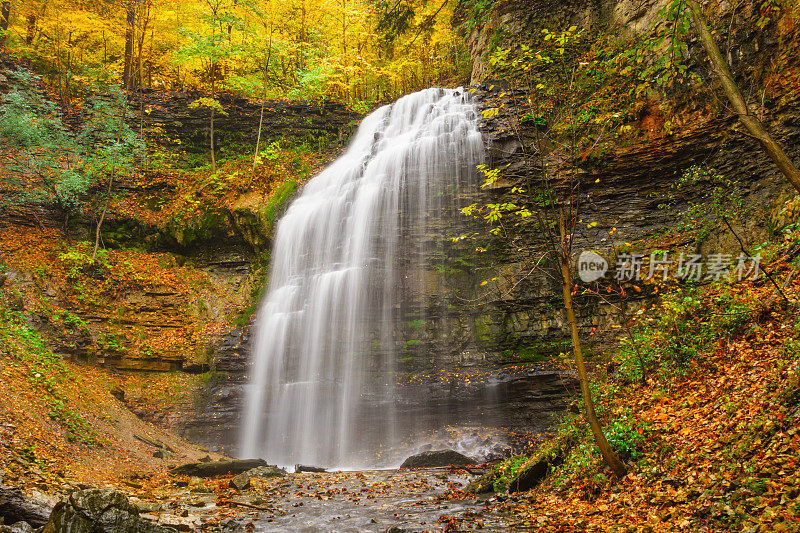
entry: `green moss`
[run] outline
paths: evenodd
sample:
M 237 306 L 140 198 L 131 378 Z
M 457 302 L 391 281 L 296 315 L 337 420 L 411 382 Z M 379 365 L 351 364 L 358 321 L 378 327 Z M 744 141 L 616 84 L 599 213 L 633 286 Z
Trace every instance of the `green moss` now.
M 291 178 L 280 184 L 271 195 L 264 206 L 262 211 L 266 225 L 266 229 L 269 233 L 273 230 L 277 214 L 281 211 L 289 197 L 297 190 L 299 182 L 298 178 Z
M 482 26 L 491 9 L 498 0 L 463 0 L 461 3 L 464 10 L 463 20 L 461 26 L 462 30 L 468 33 Z
M 504 350 L 500 353 L 503 363 L 534 362 L 542 362 L 549 361 L 563 353 L 567 353 L 571 352 L 571 345 L 569 340 L 557 340 L 553 341 L 543 341 L 525 346 L 521 346 L 516 348 Z
M 252 286 L 248 300 L 249 304 L 234 318 L 233 322 L 236 327 L 243 327 L 250 323 L 258 309 L 262 298 L 264 289 L 268 285 L 265 282 L 261 283 L 256 283 Z
M 495 468 L 495 480 L 493 486 L 495 492 L 503 492 L 507 490 L 510 483 L 519 472 L 522 466 L 528 461 L 528 457 L 524 456 L 516 456 L 506 460 Z
M 499 325 L 501 317 L 499 313 L 495 310 L 489 310 L 474 318 L 473 322 L 474 326 L 474 333 L 476 342 L 480 343 L 491 344 L 497 341 L 500 334 L 500 330 Z

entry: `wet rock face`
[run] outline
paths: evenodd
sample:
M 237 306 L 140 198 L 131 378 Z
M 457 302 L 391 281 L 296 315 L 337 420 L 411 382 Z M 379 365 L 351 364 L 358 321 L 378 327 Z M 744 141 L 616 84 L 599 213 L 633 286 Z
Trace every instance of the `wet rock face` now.
M 44 525 L 47 521 L 51 511 L 51 506 L 45 502 L 29 498 L 24 495 L 21 490 L 15 487 L 0 485 L 0 518 L 7 524 L 15 524 L 19 522 L 30 524 L 37 527 Z M 24 528 L 21 524 L 18 528 Z
M 757 207 L 754 216 L 737 224 L 736 231 L 748 243 L 762 242 L 769 237 L 770 214 L 780 199 L 792 193 L 773 164 L 754 140 L 739 132 L 735 118 L 715 119 L 709 118 L 684 131 L 654 140 L 646 139 L 631 146 L 614 148 L 599 161 L 588 160 L 582 164 L 582 189 L 589 199 L 581 206 L 581 219 L 596 222 L 603 228 L 618 228 L 613 239 L 592 238 L 586 233 L 576 233 L 574 244 L 575 256 L 584 250 L 596 250 L 613 262 L 612 245 L 651 239 L 657 249 L 671 249 L 674 258 L 681 251 L 706 254 L 721 252 L 739 254 L 739 245 L 724 227 L 715 228 L 699 245 L 692 238 L 662 246 L 657 241 L 659 233 L 674 228 L 683 220 L 681 213 L 692 199 L 705 197 L 714 185 L 705 181 L 686 187 L 675 200 L 672 186 L 685 170 L 695 165 L 707 165 L 728 178 L 738 181 L 746 204 Z M 522 279 L 515 276 L 543 243 L 529 233 L 513 235 L 498 244 L 503 259 L 487 271 L 486 278 L 505 275 L 520 281 L 500 299 L 485 303 L 475 319 L 484 333 L 480 345 L 489 348 L 544 345 L 566 339 L 558 286 L 541 271 Z M 487 140 L 489 163 L 493 168 L 507 168 L 504 174 L 505 183 L 492 191 L 492 202 L 519 201 L 509 191 L 511 187 L 525 184 L 527 163 L 520 141 L 506 117 L 483 119 L 481 126 Z M 797 161 L 800 156 L 800 99 L 795 94 L 773 101 L 767 115 L 773 119 L 769 127 Z M 576 301 L 580 327 L 589 340 L 601 340 L 611 326 L 620 323 L 620 312 L 597 297 L 580 295 Z M 521 105 L 522 94 L 514 92 L 498 99 L 498 89 L 490 90 L 491 82 L 480 85 L 476 95 L 483 109 L 503 104 L 508 108 Z M 622 304 L 630 315 L 648 301 L 645 292 L 629 295 Z M 535 132 L 521 131 L 522 138 L 530 140 Z M 588 333 L 595 327 L 598 335 L 590 339 Z M 652 250 L 634 250 L 647 256 Z
M 62 502 L 55 507 L 51 516 L 44 528 L 44 533 L 174 533 L 175 529 L 163 527 L 139 517 L 139 509 L 128 501 L 124 495 L 109 489 L 94 489 L 85 491 L 77 491 L 71 494 L 66 502 Z
M 698 245 L 691 237 L 679 242 L 660 242 L 658 233 L 675 228 L 683 219 L 681 214 L 692 201 L 707 195 L 714 185 L 706 179 L 682 188 L 677 199 L 672 186 L 684 171 L 697 164 L 712 168 L 727 178 L 739 182 L 746 204 L 756 208 L 753 216 L 733 226 L 750 246 L 771 236 L 769 232 L 782 226 L 777 203 L 794 193 L 755 140 L 742 133 L 736 117 L 714 109 L 723 97 L 715 85 L 702 45 L 690 35 L 688 69 L 703 78 L 704 86 L 687 84 L 658 95 L 642 107 L 638 121 L 628 124 L 638 132 L 635 140 L 627 139 L 624 144 L 611 144 L 601 157 L 588 156 L 578 163 L 582 191 L 586 196 L 579 217 L 597 223 L 600 228 L 618 228 L 612 240 L 578 233 L 574 241 L 576 256 L 583 250 L 596 250 L 614 260 L 613 245 L 650 238 L 652 249 L 634 250 L 648 255 L 654 249 L 668 249 L 676 253 L 740 253 L 739 245 L 725 227 L 715 229 Z M 503 106 L 503 113 L 480 120 L 487 147 L 487 165 L 504 169 L 502 178 L 489 191 L 489 202 L 520 202 L 509 190 L 515 186 L 527 188 L 529 177 L 541 175 L 541 158 L 526 156 L 524 147 L 535 147 L 537 134 L 533 126 L 519 128 L 507 117 L 526 107 L 526 94 L 501 80 L 487 79 L 491 74 L 483 58 L 496 45 L 513 49 L 543 29 L 563 29 L 573 24 L 591 34 L 608 22 L 622 37 L 653 32 L 661 16 L 658 12 L 663 3 L 616 0 L 609 2 L 498 2 L 488 13 L 487 23 L 474 28 L 465 38 L 473 59 L 474 98 L 481 110 Z M 511 231 L 505 239 L 497 239 L 498 260 L 487 268 L 483 278 L 500 278 L 502 296 L 483 305 L 469 316 L 478 345 L 490 352 L 520 346 L 544 349 L 546 345 L 565 339 L 559 286 L 539 271 L 523 278 L 518 274 L 544 244 L 534 234 Z M 721 46 L 743 87 L 759 87 L 760 73 L 780 50 L 771 29 L 759 30 L 745 18 L 756 5 L 747 1 L 732 12 L 727 8 L 712 13 L 713 17 L 725 17 L 718 34 Z M 759 102 L 767 128 L 795 161 L 800 160 L 800 97 L 789 89 L 766 89 L 764 102 Z M 578 319 L 587 341 L 610 339 L 609 329 L 620 322 L 620 312 L 597 297 L 587 296 L 577 298 Z M 620 302 L 629 316 L 647 302 L 647 294 L 637 293 Z M 666 132 L 662 109 L 678 109 L 680 126 Z M 550 161 L 551 170 L 560 162 Z M 595 328 L 598 335 L 588 335 Z M 461 2 L 460 10 L 469 6 Z
M 214 451 L 219 451 L 229 454 L 234 454 L 239 434 L 241 412 L 244 405 L 245 388 L 247 381 L 246 373 L 249 367 L 251 343 L 251 325 L 241 328 L 233 328 L 213 346 L 213 360 L 215 372 L 205 387 L 196 393 L 193 404 L 182 408 L 173 418 L 175 422 L 173 426 L 181 435 L 191 441 L 205 446 Z
M 558 29 L 576 25 L 582 28 L 595 24 L 601 20 L 602 14 L 607 7 L 607 2 L 571 0 L 538 0 L 534 2 L 516 1 L 499 2 L 490 10 L 482 24 L 476 25 L 470 29 L 462 26 L 462 35 L 470 52 L 472 68 L 471 83 L 476 84 L 484 81 L 490 72 L 485 53 L 488 48 L 497 42 L 494 32 L 499 31 L 508 38 L 500 41 L 504 45 L 513 40 L 513 37 L 532 31 L 539 31 L 543 28 Z M 458 5 L 455 17 L 456 21 L 468 14 L 472 3 L 462 0 Z

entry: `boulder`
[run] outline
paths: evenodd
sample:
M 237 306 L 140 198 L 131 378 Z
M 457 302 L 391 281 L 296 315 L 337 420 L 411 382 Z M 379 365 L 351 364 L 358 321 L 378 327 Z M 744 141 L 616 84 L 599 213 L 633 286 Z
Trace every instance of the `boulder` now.
M 134 505 L 123 495 L 110 489 L 93 489 L 82 491 L 75 491 L 68 497 L 67 501 L 61 502 L 55 506 L 49 520 L 44 528 L 43 533 L 58 533 L 62 532 L 77 533 L 175 533 L 174 529 L 160 526 L 139 516 L 139 509 Z
M 247 489 L 250 486 L 251 478 L 264 478 L 284 476 L 288 473 L 286 471 L 273 465 L 268 465 L 255 468 L 239 474 L 231 479 L 229 486 L 240 491 Z
M 223 532 L 241 532 L 246 530 L 244 526 L 239 523 L 233 518 L 228 518 L 220 521 L 219 526 Z
M 429 451 L 414 455 L 406 459 L 403 463 L 400 468 L 431 468 L 448 466 L 453 465 L 465 465 L 476 464 L 476 461 L 464 455 L 453 450 L 440 450 L 436 451 Z
M 161 516 L 159 520 L 160 524 L 173 530 L 188 532 L 195 530 L 194 523 L 196 519 L 195 517 L 191 517 L 186 513 L 182 513 L 181 516 L 177 516 L 169 514 Z
M 27 497 L 16 487 L 0 485 L 0 517 L 7 523 L 16 525 L 17 522 L 23 521 L 35 527 L 43 526 L 46 523 L 51 512 L 52 508 L 48 503 Z
M 159 503 L 155 502 L 135 502 L 134 505 L 136 506 L 140 513 L 146 513 L 151 514 L 159 512 L 163 510 L 163 506 Z
M 34 533 L 34 530 L 31 525 L 24 521 L 20 521 L 10 526 L 0 525 L 0 533 Z
M 114 397 L 120 401 L 124 402 L 125 398 L 125 390 L 120 387 L 116 385 L 110 389 L 110 394 Z
M 201 477 L 212 477 L 232 474 L 236 475 L 261 466 L 270 466 L 262 459 L 249 459 L 245 460 L 233 460 L 210 462 L 188 463 L 169 470 L 170 475 L 181 475 Z

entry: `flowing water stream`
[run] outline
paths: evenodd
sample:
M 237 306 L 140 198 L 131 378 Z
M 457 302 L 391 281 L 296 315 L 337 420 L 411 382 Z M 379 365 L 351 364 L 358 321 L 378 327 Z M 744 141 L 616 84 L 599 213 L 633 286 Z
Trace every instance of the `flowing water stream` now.
M 428 89 L 405 97 L 368 115 L 363 121 L 346 153 L 304 187 L 280 220 L 273 249 L 268 291 L 258 312 L 253 361 L 243 421 L 240 454 L 247 457 L 262 457 L 279 465 L 310 464 L 341 468 L 394 467 L 398 457 L 380 452 L 405 445 L 420 445 L 418 436 L 440 424 L 459 423 L 457 419 L 438 420 L 435 408 L 423 415 L 408 406 L 397 386 L 398 364 L 413 345 L 421 341 L 408 332 L 419 324 L 445 319 L 428 315 L 431 300 L 445 297 L 436 266 L 445 254 L 448 240 L 463 231 L 465 192 L 476 189 L 476 166 L 482 162 L 484 146 L 477 124 L 477 113 L 463 89 Z

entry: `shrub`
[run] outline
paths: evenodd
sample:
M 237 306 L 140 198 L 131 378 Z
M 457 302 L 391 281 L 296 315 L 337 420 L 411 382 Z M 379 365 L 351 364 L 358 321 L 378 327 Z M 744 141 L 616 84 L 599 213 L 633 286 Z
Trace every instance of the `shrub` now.
M 613 450 L 623 461 L 632 460 L 637 460 L 640 456 L 640 450 L 646 439 L 647 429 L 647 425 L 643 422 L 639 420 L 633 415 L 632 411 L 628 409 L 604 428 L 606 437 Z
M 730 287 L 721 283 L 702 293 L 698 288 L 685 288 L 664 296 L 660 306 L 660 316 L 633 329 L 632 338 L 623 342 L 614 359 L 620 364 L 620 377 L 625 381 L 635 382 L 641 380 L 643 373 L 647 375 L 654 372 L 666 377 L 684 373 L 691 362 L 703 357 L 721 336 L 738 332 L 752 320 L 757 302 L 748 301 L 746 297 L 737 293 Z
M 72 280 L 77 280 L 85 277 L 93 268 L 96 273 L 109 268 L 107 251 L 99 248 L 94 262 L 88 251 L 90 244 L 81 242 L 78 246 L 63 253 L 59 254 L 58 259 L 66 269 L 67 277 Z

